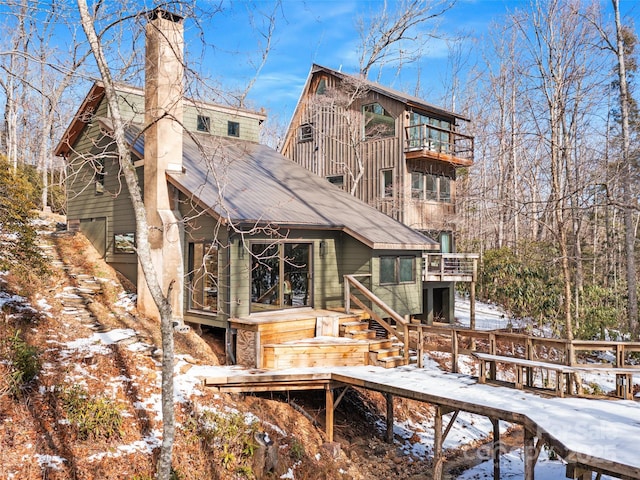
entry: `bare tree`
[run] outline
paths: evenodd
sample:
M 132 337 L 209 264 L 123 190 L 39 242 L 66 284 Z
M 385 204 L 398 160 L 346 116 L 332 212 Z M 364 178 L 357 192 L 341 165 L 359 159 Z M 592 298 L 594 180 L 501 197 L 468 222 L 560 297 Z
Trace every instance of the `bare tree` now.
M 162 341 L 162 402 L 163 438 L 157 468 L 158 479 L 167 480 L 171 477 L 171 461 L 175 428 L 175 414 L 173 400 L 173 376 L 174 360 L 173 315 L 171 301 L 171 287 L 168 292 L 163 292 L 153 262 L 149 237 L 149 225 L 140 187 L 135 168 L 131 159 L 129 145 L 125 135 L 125 123 L 121 115 L 118 97 L 110 69 L 99 37 L 95 30 L 96 10 L 91 15 L 85 0 L 78 0 L 81 23 L 86 35 L 94 58 L 102 79 L 113 125 L 113 135 L 117 150 L 118 161 L 128 189 L 135 216 L 137 241 L 137 255 L 151 296 L 159 312 Z
M 615 19 L 616 42 L 613 50 L 617 57 L 619 96 L 622 132 L 622 155 L 621 176 L 623 209 L 625 233 L 626 270 L 627 290 L 627 313 L 629 330 L 638 337 L 638 307 L 635 253 L 635 246 L 636 230 L 633 219 L 633 213 L 631 181 L 632 175 L 630 152 L 629 107 L 630 99 L 627 80 L 626 62 L 623 27 L 621 23 L 620 15 L 619 0 L 612 0 Z
M 382 9 L 368 18 L 361 17 L 357 21 L 357 27 L 360 38 L 360 45 L 358 49 L 360 73 L 364 78 L 368 77 L 372 68 L 393 65 L 400 69 L 408 63 L 414 62 L 421 57 L 427 37 L 436 36 L 433 32 L 423 32 L 420 28 L 429 22 L 441 16 L 455 5 L 455 0 L 402 0 L 391 5 L 385 0 Z

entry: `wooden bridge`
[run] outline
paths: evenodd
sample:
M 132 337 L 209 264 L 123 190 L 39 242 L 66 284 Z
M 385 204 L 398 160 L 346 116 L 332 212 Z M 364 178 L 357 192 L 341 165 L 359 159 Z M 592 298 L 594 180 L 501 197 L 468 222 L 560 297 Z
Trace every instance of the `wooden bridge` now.
M 386 439 L 393 442 L 393 400 L 397 396 L 435 405 L 433 479 L 442 479 L 444 457 L 443 443 L 461 411 L 487 416 L 493 423 L 493 445 L 494 479 L 500 479 L 500 421 L 522 425 L 525 431 L 524 444 L 525 465 L 523 475 L 524 480 L 533 480 L 535 465 L 543 446 L 552 447 L 567 463 L 567 478 L 591 479 L 594 472 L 624 479 L 640 479 L 640 461 L 635 440 L 640 436 L 640 405 L 636 402 L 574 398 L 550 398 L 508 388 L 478 384 L 475 378 L 465 375 L 422 369 L 412 365 L 389 370 L 378 367 L 341 367 L 272 371 L 226 367 L 211 367 L 200 372 L 205 385 L 222 392 L 243 392 L 309 390 L 324 390 L 326 401 L 325 417 L 327 440 L 333 442 L 333 414 L 348 388 L 357 387 L 379 392 L 387 398 Z
M 328 440 L 333 442 L 333 414 L 348 388 L 359 387 L 382 393 L 387 400 L 387 441 L 393 441 L 393 397 L 398 396 L 435 405 L 434 479 L 442 479 L 443 443 L 460 411 L 487 416 L 493 422 L 494 448 L 494 478 L 500 478 L 499 448 L 500 440 L 499 421 L 523 425 L 525 432 L 525 480 L 533 480 L 535 464 L 543 445 L 551 446 L 566 462 L 568 478 L 591 479 L 593 472 L 621 478 L 640 478 L 640 457 L 636 454 L 633 439 L 640 435 L 640 407 L 639 403 L 577 398 L 548 398 L 549 395 L 572 395 L 571 383 L 565 375 L 594 370 L 616 376 L 616 395 L 628 399 L 633 395 L 633 375 L 640 372 L 631 357 L 640 351 L 640 343 L 568 341 L 500 331 L 481 331 L 441 325 L 426 325 L 398 315 L 353 276 L 345 276 L 345 311 L 304 309 L 254 314 L 247 318 L 231 320 L 237 332 L 237 359 L 244 368 L 219 367 L 202 375 L 205 384 L 222 392 L 324 390 L 326 399 L 326 427 Z M 446 352 L 450 358 L 450 373 L 421 369 L 426 351 Z M 479 383 L 475 378 L 458 374 L 461 355 L 473 355 L 479 363 L 479 379 L 502 385 L 497 387 Z M 505 380 L 498 378 L 497 362 L 516 370 L 515 388 L 504 388 Z M 613 361 L 608 363 L 588 363 L 586 353 L 611 351 Z M 474 263 L 456 262 L 455 275 L 469 270 L 475 279 Z M 543 382 L 533 380 L 535 370 L 555 372 L 555 380 L 547 375 Z M 378 338 L 368 324 L 373 321 L 385 332 L 385 338 Z M 593 425 L 600 425 L 601 438 L 593 438 Z M 623 413 L 603 421 L 613 408 Z M 445 258 L 440 256 L 439 272 L 445 272 Z M 379 366 L 397 367 L 392 373 Z M 616 446 L 612 452 L 602 450 L 611 445 Z M 576 418 L 582 426 L 576 431 Z M 535 390 L 540 396 L 524 390 Z M 407 365 L 412 359 L 417 365 Z

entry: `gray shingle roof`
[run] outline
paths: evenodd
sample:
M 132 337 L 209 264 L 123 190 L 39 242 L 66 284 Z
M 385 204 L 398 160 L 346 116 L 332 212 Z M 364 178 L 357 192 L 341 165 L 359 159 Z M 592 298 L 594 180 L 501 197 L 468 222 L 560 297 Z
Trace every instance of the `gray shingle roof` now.
M 293 162 L 267 146 L 242 141 L 190 133 L 184 135 L 184 173 L 168 172 L 169 180 L 182 191 L 196 197 L 200 204 L 225 220 L 242 223 L 272 224 L 282 227 L 298 227 L 342 230 L 374 249 L 434 250 L 439 246 L 436 242 L 371 207 Z

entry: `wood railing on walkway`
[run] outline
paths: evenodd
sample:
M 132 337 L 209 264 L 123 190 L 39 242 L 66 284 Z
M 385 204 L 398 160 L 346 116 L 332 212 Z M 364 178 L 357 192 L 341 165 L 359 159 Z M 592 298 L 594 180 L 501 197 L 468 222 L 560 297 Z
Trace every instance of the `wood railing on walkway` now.
M 470 355 L 473 351 L 497 355 L 506 355 L 529 360 L 543 360 L 548 363 L 553 363 L 575 367 L 604 368 L 637 368 L 640 375 L 640 364 L 630 361 L 630 355 L 640 353 L 640 342 L 566 340 L 538 337 L 525 334 L 496 331 L 473 330 L 443 326 L 417 325 L 423 345 L 423 349 L 451 353 L 452 372 L 458 372 L 458 359 L 461 354 Z M 612 362 L 588 363 L 580 361 L 582 352 L 612 352 Z
M 396 336 L 403 344 L 403 353 L 406 360 L 409 360 L 410 337 L 409 332 L 410 321 L 396 312 L 382 300 L 378 297 L 352 275 L 344 275 L 344 301 L 346 314 L 350 312 L 352 302 L 365 311 L 377 322 L 392 336 Z M 357 296 L 354 293 L 353 289 L 360 293 L 365 299 L 371 302 L 371 306 L 367 304 Z M 373 305 L 377 306 L 385 314 L 381 315 L 374 310 Z M 394 326 L 387 322 L 387 318 L 396 323 Z M 358 275 L 361 276 L 370 276 L 368 275 Z

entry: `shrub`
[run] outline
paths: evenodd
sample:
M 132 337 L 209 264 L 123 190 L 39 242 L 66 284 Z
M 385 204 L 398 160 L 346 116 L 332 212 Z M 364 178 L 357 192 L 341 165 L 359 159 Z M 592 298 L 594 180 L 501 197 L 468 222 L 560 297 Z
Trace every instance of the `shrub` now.
M 29 345 L 21 336 L 19 330 L 3 341 L 3 356 L 8 362 L 8 370 L 5 380 L 5 388 L 8 393 L 15 397 L 20 396 L 36 377 L 40 371 L 40 366 L 39 353 L 37 348 Z
M 99 396 L 90 396 L 86 390 L 78 386 L 73 386 L 63 389 L 59 392 L 62 408 L 68 421 L 77 431 L 78 437 L 82 440 L 119 438 L 122 434 L 121 426 L 123 422 L 122 407 L 110 399 Z
M 195 414 L 184 422 L 182 428 L 187 437 L 187 441 L 193 441 L 197 439 L 202 445 L 204 449 L 214 454 L 217 460 L 216 464 L 221 464 L 227 471 L 234 471 L 241 475 L 250 476 L 251 468 L 248 463 L 253 456 L 257 446 L 254 440 L 254 434 L 258 431 L 256 422 L 246 422 L 244 415 L 238 412 L 222 413 L 210 410 L 205 410 Z
M 0 270 L 10 270 L 14 273 L 33 270 L 45 272 L 46 268 L 44 260 L 36 243 L 37 233 L 31 222 L 34 217 L 33 209 L 36 208 L 36 193 L 32 185 L 23 174 L 24 167 L 20 167 L 15 173 L 4 156 L 0 156 L 0 217 L 2 221 L 0 225 Z

